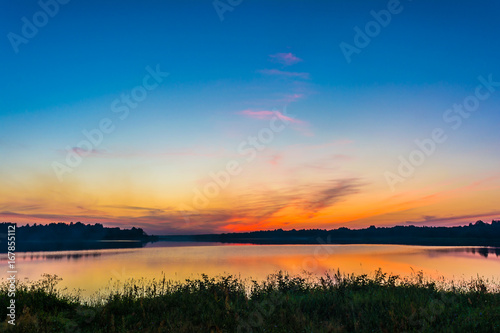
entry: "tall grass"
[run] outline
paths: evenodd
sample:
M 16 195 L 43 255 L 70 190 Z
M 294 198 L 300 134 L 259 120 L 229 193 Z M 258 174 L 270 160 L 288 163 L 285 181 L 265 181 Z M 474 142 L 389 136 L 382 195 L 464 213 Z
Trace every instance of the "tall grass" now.
M 99 293 L 86 300 L 77 293 L 71 294 L 56 287 L 61 278 L 51 275 L 45 275 L 37 282 L 18 282 L 16 296 L 16 326 L 9 325 L 6 321 L 0 324 L 0 331 L 5 332 L 247 332 L 429 332 L 444 331 L 467 332 L 500 332 L 500 286 L 478 278 L 470 281 L 449 282 L 426 279 L 421 271 L 409 277 L 401 277 L 384 273 L 379 270 L 371 275 L 350 275 L 332 272 L 319 276 L 306 273 L 292 276 L 282 271 L 269 275 L 265 281 L 247 281 L 230 275 L 211 277 L 204 275 L 196 279 L 177 282 L 165 280 L 127 280 L 106 292 Z M 7 295 L 7 283 L 0 286 L 0 314 L 6 318 L 9 299 Z

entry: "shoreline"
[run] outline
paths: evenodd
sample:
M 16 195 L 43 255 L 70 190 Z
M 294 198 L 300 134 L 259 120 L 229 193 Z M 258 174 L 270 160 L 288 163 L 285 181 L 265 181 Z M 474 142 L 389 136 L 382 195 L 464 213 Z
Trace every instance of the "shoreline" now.
M 250 332 L 254 331 L 279 332 L 341 332 L 364 331 L 391 331 L 395 332 L 428 331 L 487 332 L 500 330 L 500 284 L 488 287 L 482 278 L 465 281 L 446 282 L 429 279 L 420 272 L 405 278 L 384 273 L 380 269 L 369 275 L 342 274 L 338 272 L 322 277 L 314 275 L 289 275 L 281 271 L 271 273 L 265 281 L 247 282 L 231 275 L 207 276 L 178 283 L 164 280 L 131 280 L 116 288 L 99 300 L 83 300 L 77 295 L 66 295 L 57 288 L 58 276 L 47 275 L 41 280 L 16 284 L 16 326 L 9 325 L 6 320 L 0 324 L 0 330 L 8 332 L 68 331 L 75 330 L 81 332 Z M 0 297 L 0 315 L 7 315 L 6 297 Z M 0 285 L 0 296 L 7 293 L 7 285 Z

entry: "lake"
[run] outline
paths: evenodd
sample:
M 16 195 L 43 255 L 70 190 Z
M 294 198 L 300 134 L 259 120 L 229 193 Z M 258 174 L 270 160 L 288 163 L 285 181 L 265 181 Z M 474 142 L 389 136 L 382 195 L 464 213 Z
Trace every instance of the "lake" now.
M 321 274 L 339 269 L 343 273 L 371 274 L 380 267 L 384 272 L 408 276 L 415 272 L 422 270 L 427 277 L 460 280 L 478 276 L 496 281 L 500 281 L 500 248 L 482 247 L 441 247 L 394 245 L 263 245 L 173 242 L 155 242 L 140 248 L 89 250 L 49 252 L 17 252 L 16 259 L 19 279 L 38 280 L 43 273 L 56 274 L 64 280 L 59 284 L 69 290 L 83 289 L 82 295 L 87 296 L 110 285 L 115 281 L 124 281 L 131 278 L 161 278 L 163 272 L 167 279 L 182 281 L 188 278 L 198 278 L 202 273 L 212 276 L 223 274 L 229 274 L 258 280 L 265 279 L 268 274 L 281 270 L 296 274 L 305 271 Z M 0 267 L 7 267 L 7 254 L 0 254 Z M 8 276 L 5 271 L 2 281 Z

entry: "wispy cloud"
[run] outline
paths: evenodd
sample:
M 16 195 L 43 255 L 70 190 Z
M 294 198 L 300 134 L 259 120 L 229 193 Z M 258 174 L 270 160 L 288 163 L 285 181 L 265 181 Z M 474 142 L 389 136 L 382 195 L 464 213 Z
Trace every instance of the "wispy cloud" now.
M 284 114 L 279 111 L 259 110 L 253 110 L 248 109 L 236 113 L 250 118 L 262 120 L 269 120 L 276 117 L 286 123 L 290 123 L 292 128 L 297 131 L 306 136 L 312 136 L 314 135 L 312 131 L 308 122 L 294 118 Z
M 239 112 L 237 113 L 254 119 L 265 120 L 269 120 L 273 118 L 274 117 L 276 117 L 286 122 L 294 123 L 299 124 L 305 124 L 305 122 L 285 115 L 278 111 L 261 110 L 257 111 L 256 111 L 248 109 Z
M 287 209 L 296 209 L 299 214 L 305 218 L 311 217 L 324 208 L 337 204 L 344 197 L 356 192 L 359 186 L 357 180 L 346 179 L 333 181 L 323 184 L 318 183 L 309 185 L 288 186 L 279 190 L 266 189 L 258 191 L 252 190 L 239 196 L 233 207 L 224 209 L 205 209 L 189 212 L 178 210 L 172 207 L 162 208 L 125 205 L 113 205 L 99 206 L 102 208 L 125 210 L 116 215 L 109 211 L 97 211 L 93 214 L 88 213 L 89 209 L 81 207 L 73 214 L 40 213 L 4 211 L 0 211 L 0 220 L 22 223 L 32 223 L 73 222 L 80 221 L 86 223 L 102 223 L 107 226 L 118 226 L 123 228 L 138 227 L 144 228 L 148 233 L 159 234 L 182 234 L 224 232 L 229 230 L 260 229 L 282 226 L 282 212 Z M 126 211 L 133 211 L 139 214 L 130 214 Z M 189 216 L 189 223 L 184 219 Z M 308 224 L 305 219 L 303 223 Z
M 96 149 L 88 150 L 78 147 L 72 147 L 71 149 L 67 150 L 60 149 L 59 148 L 58 153 L 63 155 L 65 156 L 70 152 L 80 156 L 96 156 L 103 155 L 103 156 L 107 154 L 107 151 L 105 150 Z
M 304 206 L 305 209 L 313 214 L 338 202 L 345 197 L 352 194 L 358 193 L 363 184 L 357 179 L 342 179 L 340 180 L 332 180 L 330 183 L 321 185 L 318 189 L 311 188 L 311 199 L 305 201 Z
M 121 158 L 125 159 L 130 158 L 166 158 L 174 156 L 175 157 L 216 157 L 221 156 L 225 153 L 224 149 L 207 149 L 202 147 L 194 148 L 187 148 L 183 150 L 150 152 L 151 151 L 113 151 L 93 149 L 91 152 L 78 147 L 72 147 L 69 151 L 60 149 L 56 152 L 64 156 L 71 152 L 80 156 L 103 158 Z
M 17 211 L 23 211 L 21 212 L 30 211 L 35 211 L 43 208 L 44 206 L 40 204 L 26 204 L 22 203 L 8 202 L 9 203 L 0 204 L 0 210 L 7 210 L 13 208 L 11 207 L 15 207 Z
M 191 223 L 197 224 L 202 223 L 206 228 L 210 224 L 212 228 L 225 232 L 256 230 L 282 227 L 292 221 L 299 222 L 306 226 L 309 218 L 313 218 L 322 210 L 337 204 L 350 195 L 358 192 L 363 184 L 357 179 L 338 179 L 322 184 L 318 183 L 305 185 L 290 185 L 280 189 L 254 189 L 250 192 L 239 195 L 234 206 L 230 209 L 213 211 L 207 210 L 190 213 Z M 288 217 L 288 213 L 293 211 L 294 215 Z M 291 220 L 286 222 L 283 218 Z
M 122 210 L 129 210 L 142 212 L 146 212 L 151 215 L 156 215 L 165 214 L 172 210 L 171 208 L 163 209 L 164 208 L 143 207 L 138 206 L 120 205 L 108 205 L 104 206 L 101 206 L 105 208 L 110 208 Z
M 451 226 L 462 225 L 465 223 L 472 223 L 480 219 L 485 219 L 483 218 L 492 219 L 498 219 L 500 216 L 500 211 L 492 211 L 487 213 L 471 214 L 458 215 L 444 216 L 432 216 L 424 215 L 420 220 L 412 221 L 405 221 L 405 225 L 416 225 L 423 226 L 427 225 L 434 226 L 438 225 L 443 226 Z
M 277 166 L 283 159 L 283 154 L 279 153 L 276 153 L 272 155 L 269 161 L 270 164 L 274 166 Z
M 278 53 L 276 54 L 270 55 L 271 61 L 277 62 L 282 64 L 286 66 L 289 66 L 297 63 L 302 61 L 303 60 L 290 53 Z
M 305 97 L 305 95 L 303 94 L 293 93 L 295 94 L 287 94 L 283 97 L 282 101 L 287 104 L 294 102 Z
M 310 77 L 309 73 L 303 72 L 294 72 L 284 71 L 276 69 L 265 69 L 257 71 L 262 74 L 286 77 L 292 77 L 305 79 L 309 79 Z

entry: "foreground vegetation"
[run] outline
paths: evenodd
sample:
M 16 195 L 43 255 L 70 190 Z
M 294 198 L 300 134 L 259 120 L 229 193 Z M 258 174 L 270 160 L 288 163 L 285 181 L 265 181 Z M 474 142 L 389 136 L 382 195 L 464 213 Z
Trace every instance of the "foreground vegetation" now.
M 130 280 L 103 295 L 99 294 L 87 300 L 77 294 L 72 295 L 58 289 L 57 284 L 60 280 L 57 276 L 45 275 L 41 280 L 34 282 L 18 282 L 16 294 L 16 325 L 12 326 L 5 321 L 0 324 L 0 332 L 217 332 L 439 332 L 500 332 L 500 287 L 479 279 L 466 282 L 450 282 L 426 280 L 420 272 L 409 278 L 387 275 L 379 270 L 373 275 L 343 275 L 338 272 L 320 277 L 307 274 L 293 276 L 280 272 L 270 275 L 264 282 L 245 281 L 229 275 L 212 278 L 203 275 L 198 279 L 180 283 L 164 280 Z M 4 283 L 0 289 L 0 314 L 6 319 L 9 302 L 8 285 Z

